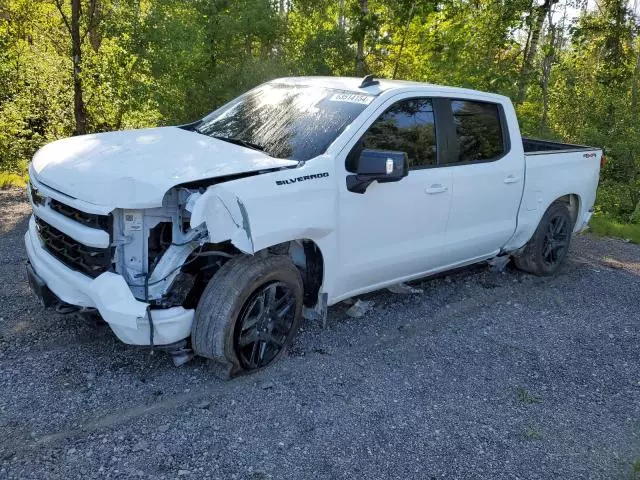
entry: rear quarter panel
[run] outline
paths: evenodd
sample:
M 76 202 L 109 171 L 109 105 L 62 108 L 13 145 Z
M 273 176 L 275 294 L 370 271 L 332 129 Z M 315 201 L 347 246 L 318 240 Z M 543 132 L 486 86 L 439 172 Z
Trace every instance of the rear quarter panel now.
M 566 151 L 547 153 L 525 154 L 525 184 L 522 201 L 518 215 L 518 226 L 515 234 L 504 250 L 514 250 L 523 246 L 532 236 L 545 212 L 553 202 L 566 195 L 576 195 L 579 200 L 578 209 L 574 231 L 580 230 L 594 205 L 599 177 L 600 165 L 602 151 L 597 149 L 589 150 Z

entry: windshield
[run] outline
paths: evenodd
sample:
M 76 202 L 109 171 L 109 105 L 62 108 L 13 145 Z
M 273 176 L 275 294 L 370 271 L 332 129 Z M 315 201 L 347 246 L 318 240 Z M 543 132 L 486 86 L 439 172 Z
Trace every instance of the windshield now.
M 340 134 L 366 107 L 373 100 L 373 96 L 333 89 L 317 87 L 277 84 L 264 84 L 250 91 L 204 118 L 195 130 L 199 133 L 263 151 L 272 157 L 305 161 L 324 153 L 329 146 Z

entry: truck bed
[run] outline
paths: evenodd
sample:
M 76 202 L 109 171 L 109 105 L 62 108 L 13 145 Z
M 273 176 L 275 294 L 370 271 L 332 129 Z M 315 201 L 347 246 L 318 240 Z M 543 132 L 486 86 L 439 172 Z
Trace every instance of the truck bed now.
M 547 153 L 574 151 L 599 150 L 598 148 L 581 145 L 568 144 L 564 143 L 528 138 L 523 137 L 522 140 L 524 151 L 526 155 L 533 155 Z

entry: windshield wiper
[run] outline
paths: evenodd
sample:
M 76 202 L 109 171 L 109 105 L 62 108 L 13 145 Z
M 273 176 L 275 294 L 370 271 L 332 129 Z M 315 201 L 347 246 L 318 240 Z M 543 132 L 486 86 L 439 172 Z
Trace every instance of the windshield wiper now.
M 215 135 L 211 138 L 213 138 L 231 143 L 255 150 L 263 152 L 265 151 L 265 147 L 254 143 L 243 140 L 238 138 L 227 137 Z

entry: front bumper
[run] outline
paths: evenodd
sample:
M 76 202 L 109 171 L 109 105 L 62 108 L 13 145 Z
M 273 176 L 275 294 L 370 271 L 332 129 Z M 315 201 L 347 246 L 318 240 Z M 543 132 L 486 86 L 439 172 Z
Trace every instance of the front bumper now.
M 97 309 L 101 316 L 109 325 L 118 338 L 124 343 L 136 345 L 150 345 L 150 328 L 147 313 L 147 303 L 136 300 L 123 277 L 111 272 L 106 272 L 93 279 L 64 265 L 46 251 L 40 243 L 33 215 L 29 222 L 29 228 L 24 238 L 29 262 L 37 275 L 54 295 L 68 304 Z M 164 345 L 174 343 L 190 336 L 194 313 L 194 310 L 187 310 L 182 307 L 173 307 L 166 309 L 151 310 L 154 329 L 154 345 Z

